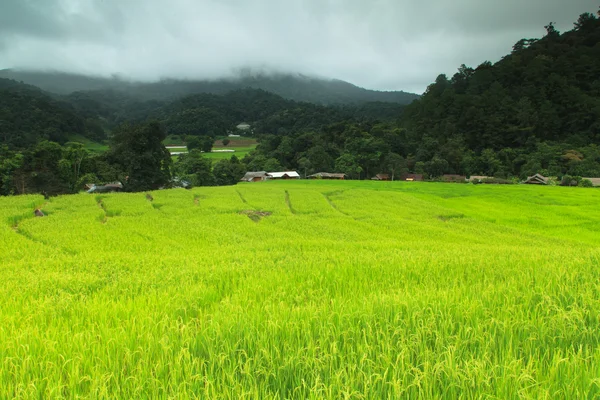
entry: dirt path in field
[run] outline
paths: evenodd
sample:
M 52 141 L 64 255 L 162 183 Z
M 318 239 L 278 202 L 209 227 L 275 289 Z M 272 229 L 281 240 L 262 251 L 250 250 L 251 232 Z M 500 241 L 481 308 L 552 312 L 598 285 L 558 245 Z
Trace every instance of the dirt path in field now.
M 331 200 L 330 196 L 334 194 L 340 194 L 344 191 L 337 191 L 339 192 L 334 192 L 322 193 L 329 205 L 336 211 L 343 215 L 352 217 L 350 215 L 340 210 L 338 206 Z
M 240 191 L 236 189 L 236 191 L 240 199 L 243 203 L 247 204 L 247 201 L 241 193 Z
M 296 212 L 293 207 L 291 202 L 289 193 L 286 189 L 285 191 L 285 201 L 289 209 L 292 214 L 296 214 Z
M 36 237 L 32 234 L 21 229 L 19 225 L 21 221 L 40 217 L 41 218 L 46 218 L 49 214 L 45 214 L 43 217 L 36 215 L 35 211 L 28 216 L 24 216 L 18 219 L 12 227 L 13 231 L 17 234 L 32 242 L 57 249 L 71 255 L 75 255 L 79 252 L 63 246 L 59 246 L 53 243 L 50 243 Z M 36 208 L 36 210 L 41 210 L 50 202 L 44 202 L 41 206 Z

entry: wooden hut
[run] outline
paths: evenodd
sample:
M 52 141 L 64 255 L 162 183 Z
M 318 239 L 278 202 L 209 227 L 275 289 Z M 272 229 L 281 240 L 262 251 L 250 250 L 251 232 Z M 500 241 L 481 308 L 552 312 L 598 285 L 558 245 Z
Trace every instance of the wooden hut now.
M 534 174 L 536 175 L 530 176 L 522 183 L 527 184 L 547 185 L 548 184 L 549 178 L 542 176 L 544 175 L 538 174 Z
M 406 173 L 401 175 L 400 180 L 405 181 L 423 181 L 424 179 L 422 174 L 410 174 Z
M 240 181 L 245 182 L 253 182 L 264 181 L 268 179 L 269 179 L 269 174 L 265 171 L 257 171 L 255 172 L 247 172 L 244 176 Z
M 376 176 L 371 178 L 371 180 L 384 181 L 388 181 L 390 180 L 390 176 L 387 174 L 377 174 Z
M 312 179 L 319 179 L 338 180 L 342 180 L 346 179 L 346 174 L 341 173 L 337 173 L 319 172 L 320 173 L 313 174 L 308 176 L 307 178 Z

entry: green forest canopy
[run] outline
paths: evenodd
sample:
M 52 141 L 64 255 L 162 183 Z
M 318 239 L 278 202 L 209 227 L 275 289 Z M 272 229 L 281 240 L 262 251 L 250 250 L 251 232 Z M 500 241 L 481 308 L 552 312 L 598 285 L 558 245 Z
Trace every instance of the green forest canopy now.
M 433 178 L 442 174 L 486 175 L 500 178 L 523 177 L 537 173 L 554 176 L 600 176 L 600 18 L 587 12 L 579 17 L 573 30 L 560 34 L 551 23 L 546 26 L 546 35 L 540 39 L 523 39 L 516 43 L 512 52 L 496 63 L 485 62 L 474 68 L 462 65 L 454 76 L 439 75 L 421 98 L 406 106 L 395 103 L 366 103 L 332 106 L 289 100 L 263 90 L 246 89 L 220 94 L 197 94 L 172 100 L 162 99 L 146 100 L 115 89 L 76 92 L 65 95 L 50 94 L 32 86 L 0 78 L 0 134 L 1 144 L 0 182 L 3 194 L 40 191 L 32 179 L 23 178 L 38 173 L 28 161 L 53 153 L 52 168 L 59 176 L 62 157 L 54 147 L 51 152 L 46 141 L 64 144 L 75 135 L 97 140 L 110 140 L 113 131 L 124 135 L 157 130 L 138 127 L 153 119 L 162 127 L 159 136 L 176 135 L 185 138 L 200 138 L 202 143 L 225 135 L 242 121 L 250 122 L 260 143 L 255 152 L 240 160 L 221 160 L 218 165 L 202 162 L 199 151 L 170 168 L 170 174 L 189 176 L 199 184 L 228 184 L 236 182 L 245 170 L 262 170 L 268 167 L 295 169 L 307 174 L 322 171 L 343 172 L 354 178 L 368 178 L 378 173 L 421 172 Z M 127 176 L 122 166 L 105 154 L 86 157 L 81 173 L 100 181 Z M 16 185 L 16 176 L 30 185 Z

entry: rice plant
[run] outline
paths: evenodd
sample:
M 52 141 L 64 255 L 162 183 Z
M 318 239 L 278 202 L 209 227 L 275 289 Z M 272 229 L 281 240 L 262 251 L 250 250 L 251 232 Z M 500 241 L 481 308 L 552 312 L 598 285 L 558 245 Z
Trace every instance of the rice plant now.
M 277 398 L 285 399 L 396 398 L 600 398 L 600 190 L 554 187 L 468 185 L 425 183 L 296 181 L 151 192 L 151 203 L 145 193 L 65 196 L 45 200 L 40 196 L 0 198 L 0 398 Z M 46 216 L 33 216 L 38 207 Z

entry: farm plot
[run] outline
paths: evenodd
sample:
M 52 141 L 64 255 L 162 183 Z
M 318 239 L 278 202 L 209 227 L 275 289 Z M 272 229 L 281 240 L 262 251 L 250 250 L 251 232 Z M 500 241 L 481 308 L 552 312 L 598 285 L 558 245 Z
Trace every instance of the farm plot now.
M 0 397 L 13 398 L 497 398 L 594 398 L 600 396 L 600 191 L 576 188 L 379 182 L 276 181 L 251 184 L 146 193 L 64 196 L 45 200 L 40 196 L 0 198 Z M 46 216 L 34 217 L 33 210 L 40 208 Z

